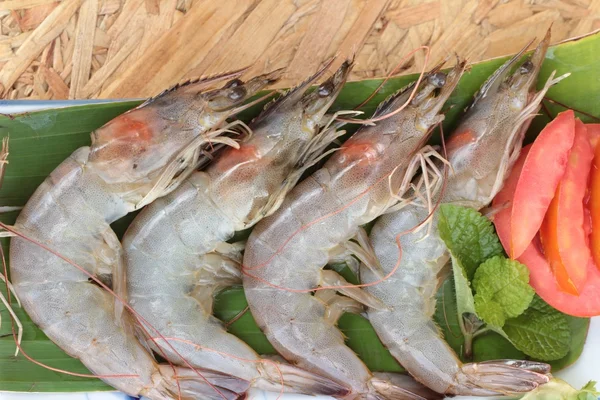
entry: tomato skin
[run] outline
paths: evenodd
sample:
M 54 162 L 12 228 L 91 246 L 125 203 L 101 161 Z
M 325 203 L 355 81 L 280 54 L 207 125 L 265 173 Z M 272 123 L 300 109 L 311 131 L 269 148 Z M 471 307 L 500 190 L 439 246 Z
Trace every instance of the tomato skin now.
M 532 146 L 524 162 L 512 199 L 512 205 L 509 256 L 514 259 L 519 257 L 526 249 L 541 227 L 546 212 L 555 194 L 558 185 L 565 172 L 570 151 L 573 146 L 575 134 L 575 120 L 573 110 L 568 110 L 560 114 L 544 128 Z
M 572 295 L 562 290 L 549 264 L 541 250 L 538 241 L 534 239 L 517 260 L 527 266 L 530 272 L 530 283 L 537 293 L 549 304 L 560 311 L 573 316 L 588 317 L 600 315 L 600 273 L 591 261 L 586 267 L 587 273 L 586 283 L 581 290 L 579 296 Z M 494 207 L 506 204 L 513 198 L 521 172 L 529 148 L 524 148 L 504 186 L 493 201 Z M 509 248 L 511 233 L 511 206 L 497 213 L 494 218 L 494 223 L 498 235 L 505 249 Z

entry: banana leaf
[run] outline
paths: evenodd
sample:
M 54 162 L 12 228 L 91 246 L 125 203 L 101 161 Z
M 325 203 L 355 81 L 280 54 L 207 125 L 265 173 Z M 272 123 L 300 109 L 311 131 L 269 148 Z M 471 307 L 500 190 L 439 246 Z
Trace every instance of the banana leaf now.
M 22 206 L 46 176 L 76 148 L 89 144 L 89 132 L 134 106 L 139 102 L 120 102 L 57 109 L 18 115 L 0 116 L 0 137 L 9 136 L 11 148 L 6 174 L 0 193 L 0 206 Z M 570 72 L 571 76 L 549 91 L 548 98 L 584 113 L 579 115 L 587 123 L 600 116 L 600 46 L 600 33 L 553 46 L 549 50 L 538 81 L 543 82 L 554 69 L 559 74 Z M 15 357 L 15 345 L 12 337 L 8 311 L 0 305 L 2 324 L 0 331 L 0 391 L 20 391 L 53 392 L 113 390 L 99 380 L 75 377 L 48 370 L 32 363 L 21 354 Z M 347 338 L 347 342 L 373 371 L 402 371 L 401 367 L 381 344 L 367 320 L 360 316 L 347 314 L 340 320 L 339 325 Z M 87 373 L 86 368 L 78 361 L 68 356 L 55 345 L 33 324 L 24 311 L 13 302 L 13 307 L 24 326 L 23 348 L 31 357 L 50 366 L 79 373 Z M 449 133 L 475 92 L 487 77 L 504 62 L 505 57 L 475 64 L 462 79 L 457 89 L 448 102 L 444 131 Z M 451 281 L 442 286 L 436 316 L 438 324 L 446 331 L 446 339 L 458 350 L 462 343 L 456 335 L 459 331 L 451 317 L 457 315 L 452 310 L 453 305 Z M 245 313 L 229 326 L 231 332 L 244 340 L 262 354 L 274 353 L 274 350 L 257 327 L 250 313 Z M 347 83 L 333 109 L 351 109 L 370 95 L 380 83 L 380 79 Z M 521 356 L 516 350 L 492 335 L 486 335 L 478 338 L 474 344 L 475 359 L 479 360 L 491 358 Z M 223 291 L 217 298 L 215 314 L 224 321 L 228 321 L 239 316 L 246 305 L 242 290 L 234 288 Z M 571 353 L 554 365 L 561 368 L 575 361 L 582 350 L 589 323 L 588 319 L 573 319 L 571 323 L 574 333 Z M 373 112 L 377 104 L 390 94 L 416 78 L 414 75 L 390 79 L 382 89 L 363 109 L 367 115 Z M 532 123 L 528 136 L 530 141 L 550 118 L 545 113 L 554 116 L 563 107 L 545 100 L 544 111 Z M 115 223 L 115 231 L 122 233 L 132 217 Z M 14 222 L 17 212 L 0 215 L 0 220 L 10 224 Z M 242 117 L 247 120 L 260 111 L 255 108 Z M 3 250 L 8 253 L 8 239 L 2 239 Z

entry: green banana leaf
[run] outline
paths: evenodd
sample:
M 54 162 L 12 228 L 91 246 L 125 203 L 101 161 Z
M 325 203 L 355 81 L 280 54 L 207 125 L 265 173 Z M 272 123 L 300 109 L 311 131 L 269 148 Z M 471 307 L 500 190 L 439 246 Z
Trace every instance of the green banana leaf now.
M 139 103 L 133 101 L 109 104 L 91 105 L 44 111 L 21 115 L 0 117 L 0 137 L 10 136 L 10 161 L 0 193 L 0 205 L 13 206 L 23 205 L 46 176 L 76 148 L 89 144 L 89 132 Z M 559 74 L 570 72 L 571 76 L 549 91 L 548 97 L 585 113 L 579 116 L 588 123 L 593 119 L 584 114 L 600 117 L 600 42 L 600 33 L 551 47 L 540 75 L 540 82 L 544 82 L 554 69 Z M 0 305 L 2 324 L 0 331 L 0 390 L 45 392 L 112 390 L 98 379 L 81 378 L 54 372 L 33 364 L 22 355 L 14 356 L 15 346 L 12 336 L 8 311 Z M 338 323 L 347 338 L 347 342 L 373 371 L 402 371 L 401 367 L 381 344 L 368 322 L 360 316 L 347 314 Z M 87 369 L 78 361 L 65 354 L 45 336 L 13 301 L 13 308 L 24 325 L 23 348 L 29 356 L 53 367 L 85 374 Z M 474 65 L 464 77 L 448 103 L 444 132 L 450 131 L 480 85 L 506 59 L 495 59 Z M 456 325 L 451 281 L 441 287 L 436 317 L 437 322 L 445 331 L 445 336 L 452 346 L 459 350 L 462 343 Z M 275 352 L 254 322 L 250 313 L 245 313 L 230 326 L 230 331 L 244 340 L 262 354 Z M 520 353 L 499 338 L 492 335 L 478 337 L 474 345 L 475 360 L 503 357 L 521 357 Z M 370 95 L 380 83 L 379 79 L 346 84 L 333 109 L 351 109 Z M 225 322 L 238 317 L 246 305 L 242 290 L 233 288 L 220 293 L 216 302 L 216 315 Z M 571 352 L 565 358 L 556 363 L 554 367 L 563 367 L 575 361 L 581 352 L 589 323 L 588 319 L 572 319 L 571 324 L 574 334 Z M 408 76 L 391 79 L 363 109 L 368 116 L 380 101 L 416 77 Z M 531 124 L 529 140 L 535 136 L 548 120 L 547 116 L 541 115 Z M 545 102 L 547 112 L 554 115 L 563 108 L 559 105 Z M 115 223 L 115 231 L 122 233 L 132 217 Z M 0 219 L 6 223 L 14 223 L 17 212 L 0 215 Z M 259 109 L 255 108 L 242 117 L 248 119 L 257 113 Z M 3 251 L 8 252 L 8 239 L 2 239 Z M 0 289 L 5 294 L 4 285 Z

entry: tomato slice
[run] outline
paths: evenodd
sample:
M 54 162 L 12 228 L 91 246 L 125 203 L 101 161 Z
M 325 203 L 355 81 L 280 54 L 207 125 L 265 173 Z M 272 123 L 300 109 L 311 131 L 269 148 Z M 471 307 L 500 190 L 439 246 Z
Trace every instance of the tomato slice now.
M 587 272 L 586 283 L 580 291 L 579 296 L 567 293 L 562 290 L 549 264 L 541 250 L 537 240 L 533 240 L 517 260 L 527 266 L 530 272 L 530 283 L 542 298 L 553 307 L 567 314 L 582 317 L 588 317 L 600 315 L 600 273 L 591 262 L 586 266 Z M 503 188 L 494 199 L 493 206 L 498 207 L 509 204 L 515 193 L 522 169 L 529 152 L 529 148 L 524 148 Z M 511 218 L 512 210 L 510 206 L 495 214 L 494 223 L 499 237 L 505 249 L 509 248 L 511 235 Z
M 510 242 L 512 206 L 513 199 L 519 180 L 520 175 L 531 148 L 532 148 L 532 143 L 522 148 L 521 152 L 510 173 L 504 183 L 502 188 L 492 201 L 492 209 L 500 209 L 493 218 L 493 221 L 504 248 L 508 252 L 510 246 Z M 502 229 L 503 236 L 500 234 Z
M 589 211 L 591 216 L 592 224 L 592 229 L 590 237 L 590 245 L 592 249 L 592 255 L 596 266 L 600 269 L 600 144 L 596 145 L 595 154 L 591 170 L 590 191 Z
M 539 230 L 549 206 L 555 194 L 558 185 L 565 172 L 569 154 L 574 142 L 575 130 L 575 120 L 573 111 L 569 110 L 561 113 L 543 129 L 533 144 L 524 162 L 512 200 L 512 206 L 509 254 L 511 258 L 518 258 L 528 246 Z
M 564 175 L 560 182 L 540 230 L 540 238 L 547 259 L 561 288 L 568 293 L 576 295 L 585 284 L 588 264 L 591 260 L 591 252 L 586 240 L 584 206 L 590 168 L 592 164 L 593 152 L 586 126 L 580 121 L 576 119 L 574 144 L 571 150 Z
M 555 196 L 550 205 L 541 227 L 540 232 L 540 238 L 546 258 L 561 289 L 566 292 L 575 295 L 579 295 L 578 289 L 570 278 L 566 268 L 561 257 L 559 249 L 559 241 L 557 231 L 559 220 L 558 216 L 559 212 L 559 202 L 561 187 L 560 184 Z
M 531 144 L 524 147 L 521 152 L 502 188 L 492 201 L 492 209 L 500 209 L 493 218 L 493 222 L 496 228 L 499 237 L 504 248 L 508 253 L 510 246 L 511 227 L 512 203 L 517 186 L 519 182 L 519 178 L 524 165 L 532 146 Z

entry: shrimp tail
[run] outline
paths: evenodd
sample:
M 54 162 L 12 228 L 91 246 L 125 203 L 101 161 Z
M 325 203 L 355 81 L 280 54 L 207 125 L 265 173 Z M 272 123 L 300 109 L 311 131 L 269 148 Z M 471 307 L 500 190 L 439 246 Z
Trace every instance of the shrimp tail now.
M 485 362 L 465 364 L 462 367 L 463 378 L 461 384 L 452 391 L 454 394 L 462 394 L 459 386 L 464 386 L 471 395 L 477 393 L 477 395 L 516 395 L 522 393 L 528 392 L 550 381 L 550 367 L 548 364 L 532 361 L 510 360 L 495 360 Z
M 278 362 L 263 363 L 260 367 L 261 376 L 252 384 L 255 388 L 267 391 L 280 392 L 282 388 L 282 382 L 284 392 L 292 392 L 313 395 L 321 395 L 339 397 L 344 397 L 350 393 L 350 389 L 324 377 L 312 373 L 286 363 Z
M 389 373 L 374 373 L 374 377 L 369 382 L 371 389 L 370 398 L 380 400 L 410 400 L 441 399 L 443 396 L 422 385 L 409 376 L 405 375 Z
M 213 371 L 196 368 L 202 375 L 201 377 L 195 372 L 187 368 L 167 365 L 159 365 L 161 382 L 156 386 L 158 391 L 171 394 L 166 398 L 178 398 L 179 392 L 182 400 L 202 399 L 215 400 L 234 400 L 240 398 L 247 390 L 249 386 L 249 382 L 245 380 L 229 375 Z M 145 396 L 152 398 L 152 396 Z

